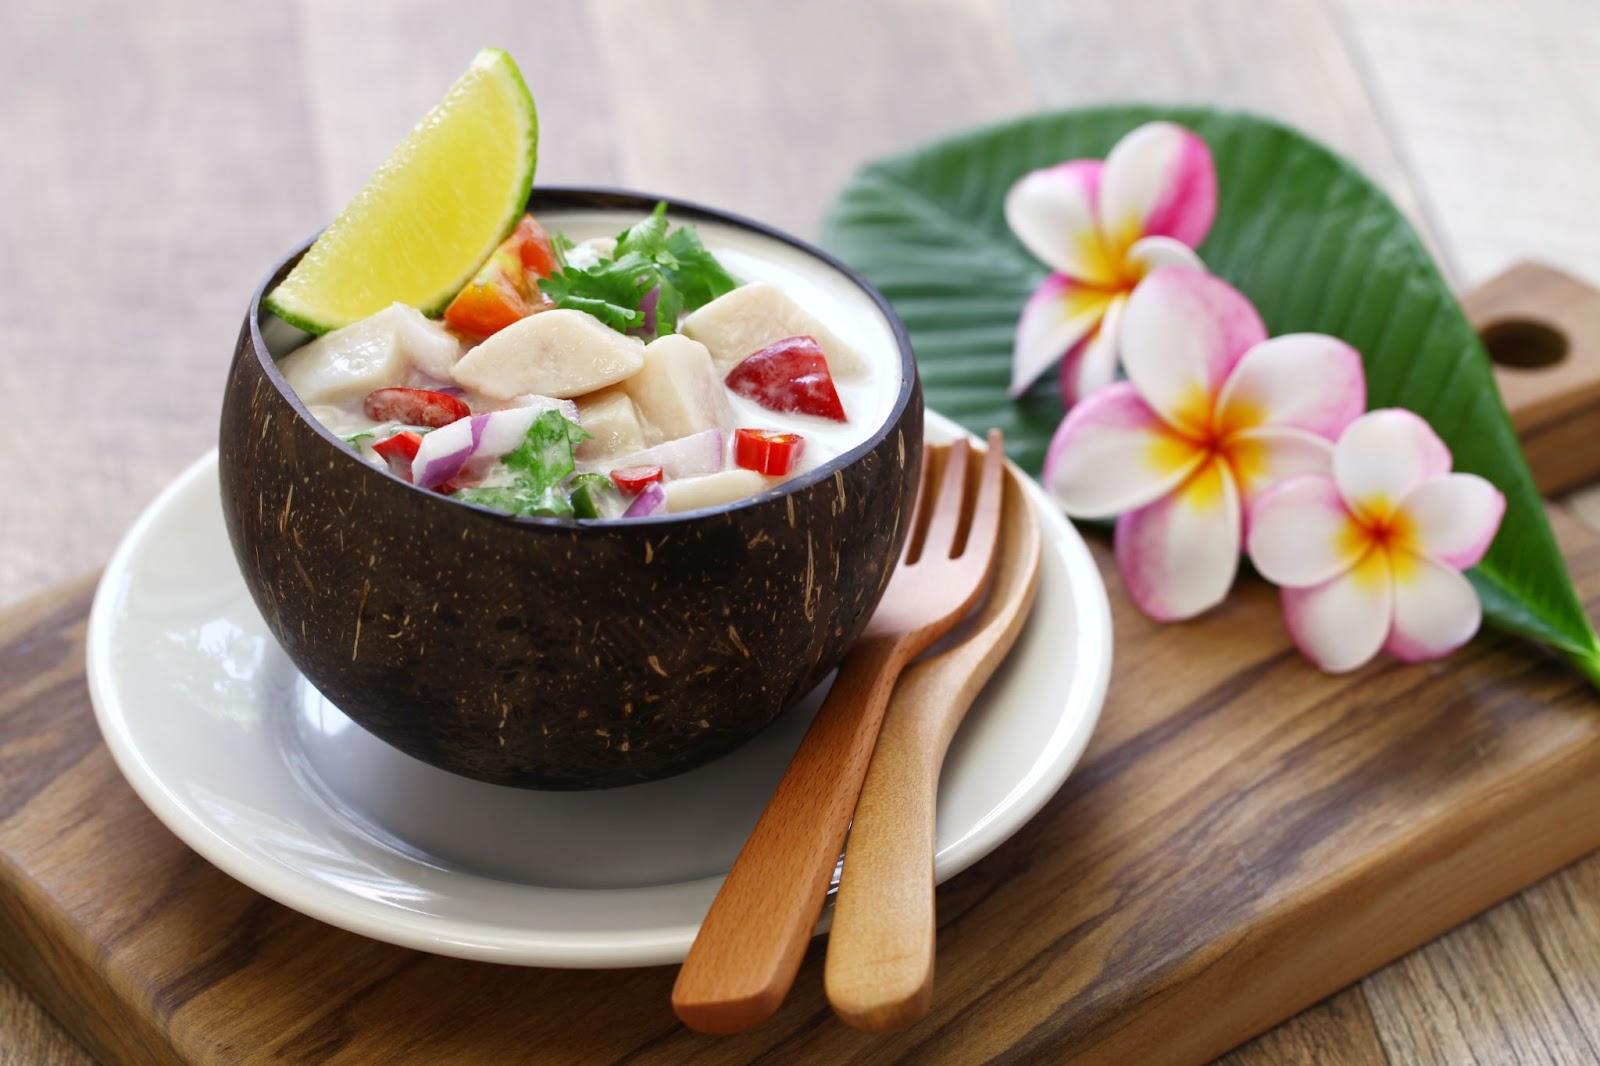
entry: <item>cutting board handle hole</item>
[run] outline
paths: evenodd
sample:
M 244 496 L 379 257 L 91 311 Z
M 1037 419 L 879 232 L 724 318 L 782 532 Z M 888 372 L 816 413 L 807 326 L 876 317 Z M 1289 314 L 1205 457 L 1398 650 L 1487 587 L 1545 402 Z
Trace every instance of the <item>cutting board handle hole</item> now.
M 1568 356 L 1569 342 L 1565 333 L 1549 324 L 1531 319 L 1514 318 L 1495 321 L 1481 330 L 1481 338 L 1493 361 L 1498 365 L 1523 369 L 1535 369 L 1553 366 L 1563 361 Z

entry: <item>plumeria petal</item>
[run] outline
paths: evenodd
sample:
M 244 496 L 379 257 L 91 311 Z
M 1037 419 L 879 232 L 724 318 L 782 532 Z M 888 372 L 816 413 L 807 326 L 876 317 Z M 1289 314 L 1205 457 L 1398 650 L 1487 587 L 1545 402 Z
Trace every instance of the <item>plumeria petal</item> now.
M 1365 371 L 1358 351 L 1330 335 L 1304 333 L 1280 336 L 1260 343 L 1245 353 L 1223 385 L 1217 402 L 1216 425 L 1221 434 L 1267 425 L 1297 428 L 1334 440 L 1366 409 Z
M 1476 475 L 1456 473 L 1429 480 L 1411 492 L 1400 506 L 1407 519 L 1407 528 L 1416 549 L 1423 554 L 1457 569 L 1466 569 L 1477 564 L 1493 540 L 1505 511 L 1505 498 L 1490 482 Z
M 1251 302 L 1225 282 L 1204 272 L 1176 267 L 1161 267 L 1139 283 L 1130 297 L 1122 319 L 1120 349 L 1124 369 L 1151 406 L 1176 428 L 1198 436 L 1209 431 L 1214 401 L 1222 385 L 1243 354 L 1266 337 L 1265 329 Z
M 1109 385 L 1115 380 L 1119 363 L 1118 348 L 1121 315 L 1126 303 L 1126 296 L 1117 293 L 1108 303 L 1097 327 L 1069 352 L 1062 366 L 1060 382 L 1064 406 L 1069 409 L 1084 397 Z
M 1204 452 L 1197 445 L 1172 432 L 1140 398 L 1132 385 L 1123 381 L 1100 390 L 1074 407 L 1058 428 L 1047 450 L 1041 481 L 1069 515 L 1081 518 L 1105 517 L 1145 505 L 1176 488 L 1204 459 Z
M 1140 278 L 1162 267 L 1171 266 L 1204 271 L 1204 264 L 1196 252 L 1187 245 L 1171 237 L 1159 236 L 1148 236 L 1138 240 L 1127 250 L 1126 261 L 1128 272 Z
M 1028 173 L 1009 189 L 1004 205 L 1005 217 L 1014 234 L 1032 254 L 1053 269 L 1084 282 L 1106 286 L 1114 285 L 1121 275 L 1104 244 L 1098 224 L 1098 204 L 1103 165 L 1099 160 L 1075 160 Z
M 1203 140 L 1185 128 L 1169 122 L 1151 122 L 1128 133 L 1113 148 L 1106 159 L 1100 194 L 1100 220 L 1108 244 L 1114 248 L 1126 248 L 1141 235 L 1166 235 L 1193 247 L 1199 245 L 1209 230 L 1216 211 L 1217 183 L 1211 152 Z
M 1250 512 L 1261 493 L 1284 479 L 1300 475 L 1331 475 L 1332 443 L 1324 438 L 1304 430 L 1276 427 L 1265 427 L 1234 434 L 1224 439 L 1221 447 L 1240 489 L 1248 529 Z
M 1451 454 L 1426 421 L 1408 410 L 1389 408 L 1370 412 L 1353 421 L 1335 443 L 1333 459 L 1334 476 L 1346 501 L 1357 512 L 1378 520 L 1386 520 L 1397 505 L 1422 483 L 1450 472 Z
M 1476 633 L 1481 623 L 1481 605 L 1473 586 L 1454 568 L 1424 557 L 1402 551 L 1391 554 L 1394 583 L 1393 625 L 1385 645 L 1387 651 L 1401 660 L 1412 662 L 1440 657 L 1463 645 Z
M 1249 512 L 1247 551 L 1256 569 L 1270 582 L 1286 588 L 1305 588 L 1322 584 L 1350 570 L 1370 546 L 1369 534 L 1352 519 L 1331 477 L 1324 475 L 1301 475 L 1281 482 L 1264 491 Z
M 1125 514 L 1117 521 L 1114 552 L 1130 597 L 1149 616 L 1161 622 L 1191 618 L 1222 601 L 1230 588 L 1237 572 L 1241 541 L 1240 507 L 1236 488 L 1225 463 L 1215 458 L 1196 471 L 1176 491 L 1140 509 Z
M 1368 552 L 1357 565 L 1330 580 L 1307 588 L 1283 588 L 1281 595 L 1286 625 L 1293 641 L 1306 656 L 1324 671 L 1340 673 L 1355 669 L 1370 660 L 1383 645 L 1389 632 L 1393 610 L 1394 590 L 1386 552 L 1376 548 Z
M 1120 300 L 1121 296 L 1083 285 L 1063 274 L 1055 274 L 1045 280 L 1024 305 L 1015 334 L 1010 395 L 1019 396 L 1046 370 L 1060 360 L 1098 326 L 1113 300 Z

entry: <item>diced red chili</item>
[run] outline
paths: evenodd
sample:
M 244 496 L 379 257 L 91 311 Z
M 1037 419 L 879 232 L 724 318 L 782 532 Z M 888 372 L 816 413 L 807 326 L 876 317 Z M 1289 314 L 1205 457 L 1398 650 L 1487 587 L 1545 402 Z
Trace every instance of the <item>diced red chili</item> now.
M 805 439 L 799 434 L 750 428 L 736 429 L 734 455 L 737 466 L 769 476 L 783 476 L 791 472 L 803 454 Z
M 848 420 L 821 347 L 814 338 L 802 335 L 781 339 L 746 357 L 729 372 L 725 380 L 728 388 L 770 410 L 809 414 L 842 422 Z
M 439 428 L 471 415 L 471 410 L 467 403 L 457 396 L 438 391 L 404 387 L 387 387 L 371 391 L 363 401 L 363 412 L 374 421 L 393 421 L 409 425 Z
M 410 482 L 412 478 L 412 466 L 421 444 L 421 435 L 412 431 L 402 431 L 372 445 L 374 451 L 386 461 L 392 473 Z M 434 491 L 447 495 L 474 483 L 474 479 L 465 478 L 461 473 L 454 478 L 434 487 Z
M 402 431 L 372 445 L 374 451 L 386 461 L 392 473 L 408 481 L 411 481 L 411 466 L 421 444 L 421 435 L 411 431 Z
M 663 469 L 658 465 L 644 465 L 614 469 L 610 473 L 610 478 L 622 492 L 633 495 L 643 490 L 648 484 L 663 480 Z

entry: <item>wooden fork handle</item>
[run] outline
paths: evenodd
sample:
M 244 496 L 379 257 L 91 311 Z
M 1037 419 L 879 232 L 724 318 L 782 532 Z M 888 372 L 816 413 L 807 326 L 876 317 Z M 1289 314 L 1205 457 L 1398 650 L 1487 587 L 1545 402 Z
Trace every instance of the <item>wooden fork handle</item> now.
M 707 1033 L 737 1033 L 758 1024 L 775 1012 L 794 979 L 819 916 L 895 680 L 916 649 L 904 641 L 869 637 L 859 642 L 842 665 L 833 686 L 714 901 L 678 975 L 672 998 L 674 1010 L 686 1026 Z
M 849 833 L 849 844 L 829 937 L 825 970 L 826 994 L 836 1013 L 850 1026 L 875 1033 L 901 1029 L 925 1015 L 931 1004 L 935 950 L 934 856 L 937 789 L 941 766 L 950 737 L 942 710 L 953 698 L 969 701 L 977 693 L 950 692 L 948 673 L 914 667 L 902 677 L 887 713 Z

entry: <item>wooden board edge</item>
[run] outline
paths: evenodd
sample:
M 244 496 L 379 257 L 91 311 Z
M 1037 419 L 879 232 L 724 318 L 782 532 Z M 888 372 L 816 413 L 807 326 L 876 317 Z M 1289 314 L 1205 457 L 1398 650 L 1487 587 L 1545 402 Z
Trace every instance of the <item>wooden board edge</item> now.
M 1142 1002 L 1113 1029 L 1075 1051 L 1070 1063 L 1136 1062 L 1153 1066 L 1208 1061 L 1246 1042 L 1600 848 L 1600 822 L 1591 816 L 1600 803 L 1600 749 L 1590 748 L 1561 754 L 1526 768 L 1519 784 L 1500 788 L 1493 799 L 1450 823 L 1449 829 L 1340 877 L 1340 884 L 1307 900 L 1291 901 L 1265 916 L 1250 935 L 1207 951 Z M 1174 1015 L 1194 1019 L 1193 1026 L 1176 1033 L 1169 1021 Z
M 180 1063 L 181 1058 L 150 1012 L 140 1012 L 115 979 L 113 967 L 100 950 L 66 920 L 47 893 L 4 852 L 0 850 L 0 966 L 48 1010 L 54 1019 L 101 1061 L 157 1064 Z M 52 633 L 85 625 L 89 606 L 101 575 L 95 571 L 45 590 L 0 612 L 0 647 L 27 640 L 31 633 Z
M 106 962 L 80 932 L 52 914 L 50 902 L 4 855 L 0 855 L 0 967 L 46 1008 L 50 1015 L 101 1062 L 167 1066 L 184 1062 L 166 1034 L 147 1012 L 140 1012 L 106 968 Z

